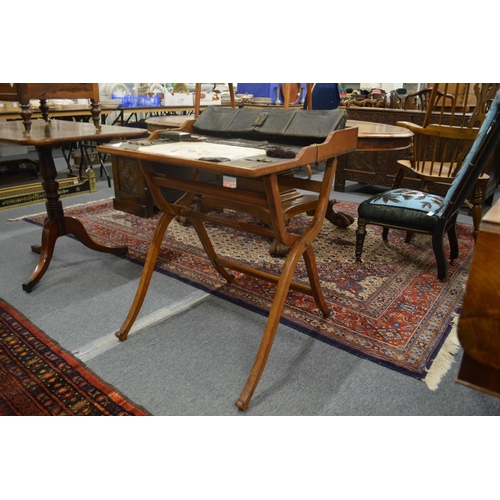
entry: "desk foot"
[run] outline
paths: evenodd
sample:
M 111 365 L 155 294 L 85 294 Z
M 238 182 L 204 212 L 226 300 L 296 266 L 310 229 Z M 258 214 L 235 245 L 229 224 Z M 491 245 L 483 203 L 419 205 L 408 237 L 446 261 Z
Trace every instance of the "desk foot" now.
M 298 260 L 303 254 L 310 279 L 311 272 L 315 271 L 315 263 L 312 249 L 306 242 L 299 239 L 292 247 L 283 267 L 281 274 L 276 287 L 275 294 L 271 307 L 255 360 L 245 385 L 239 397 L 235 403 L 239 409 L 245 411 L 248 407 L 252 396 L 258 384 L 267 362 L 270 353 L 285 304 L 287 295 Z M 326 304 L 321 298 L 321 290 L 314 290 L 315 284 L 319 284 L 319 278 L 311 283 L 313 294 L 320 308 L 325 313 Z
M 128 335 L 128 330 L 126 331 L 124 331 L 121 329 L 115 332 L 115 336 L 121 341 L 125 341 L 127 339 Z
M 336 212 L 333 210 L 333 206 L 338 201 L 333 199 L 329 201 L 327 209 L 325 216 L 326 219 L 336 226 L 340 228 L 346 228 L 354 222 L 354 218 L 349 214 L 342 212 Z
M 239 410 L 244 411 L 245 411 L 248 409 L 249 401 L 243 401 L 241 397 L 239 399 L 235 401 L 235 405 L 237 406 Z
M 270 245 L 269 250 L 270 255 L 273 257 L 279 258 L 286 257 L 288 254 L 290 250 L 290 246 L 284 244 L 279 242 L 278 240 L 274 239 Z
M 24 292 L 30 293 L 36 284 L 36 282 L 31 280 L 29 280 L 22 284 L 22 288 Z

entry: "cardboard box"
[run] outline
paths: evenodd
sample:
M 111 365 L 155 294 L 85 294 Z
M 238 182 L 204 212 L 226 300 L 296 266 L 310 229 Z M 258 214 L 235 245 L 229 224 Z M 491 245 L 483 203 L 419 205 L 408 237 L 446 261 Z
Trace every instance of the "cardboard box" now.
M 5 112 L 20 112 L 21 110 L 19 103 L 16 101 L 0 101 L 0 110 L 4 111 Z
M 193 106 L 193 94 L 177 93 L 166 93 L 162 102 L 162 106 Z
M 215 105 L 220 105 L 221 103 L 221 99 L 220 94 L 214 92 L 210 93 L 201 92 L 200 97 L 200 105 L 202 106 Z

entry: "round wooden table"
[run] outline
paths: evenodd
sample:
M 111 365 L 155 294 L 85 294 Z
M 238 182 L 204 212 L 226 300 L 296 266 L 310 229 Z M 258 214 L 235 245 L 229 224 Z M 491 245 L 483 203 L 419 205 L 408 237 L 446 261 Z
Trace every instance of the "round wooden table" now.
M 400 158 L 407 157 L 404 151 L 409 149 L 412 143 L 413 133 L 404 127 L 367 121 L 347 120 L 347 127 L 358 127 L 358 143 L 356 151 L 339 157 L 334 183 L 334 191 L 341 192 L 345 190 L 345 181 L 353 178 L 353 171 L 358 174 L 355 178 L 359 181 L 367 184 L 388 186 L 388 173 L 394 171 L 395 162 Z
M 374 151 L 397 150 L 407 149 L 410 147 L 413 133 L 406 128 L 397 126 L 372 122 L 353 120 L 347 120 L 346 127 L 358 127 L 358 145 L 356 151 Z

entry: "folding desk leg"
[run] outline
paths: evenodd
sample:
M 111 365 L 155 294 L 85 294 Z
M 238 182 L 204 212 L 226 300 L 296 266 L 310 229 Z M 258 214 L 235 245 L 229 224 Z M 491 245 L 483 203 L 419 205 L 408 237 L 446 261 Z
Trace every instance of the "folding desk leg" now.
M 314 256 L 311 260 L 312 248 L 308 250 L 310 246 L 304 237 L 300 237 L 293 246 L 286 260 L 279 280 L 276 288 L 275 295 L 254 364 L 240 397 L 236 400 L 235 405 L 241 410 L 245 411 L 248 407 L 252 396 L 263 372 L 273 344 L 274 339 L 281 317 L 284 307 L 287 295 L 294 273 L 297 264 L 301 256 L 305 253 L 308 270 L 312 272 L 315 268 L 314 261 Z M 319 305 L 329 310 L 321 296 Z
M 221 266 L 219 264 L 217 260 L 217 256 L 207 232 L 203 224 L 200 220 L 195 217 L 192 217 L 189 219 L 195 229 L 202 244 L 214 267 L 228 283 L 234 282 L 234 275 L 229 273 Z
M 155 266 L 161 245 L 163 237 L 168 226 L 175 216 L 175 214 L 169 214 L 163 211 L 156 225 L 152 238 L 148 252 L 143 270 L 133 303 L 123 324 L 119 330 L 115 333 L 116 337 L 123 341 L 127 340 L 128 334 L 136 319 L 139 313 L 145 298 Z
M 322 226 L 328 203 L 328 196 L 330 192 L 336 163 L 334 158 L 327 160 L 316 212 L 308 229 L 294 242 L 286 259 L 276 289 L 275 294 L 255 361 L 242 393 L 235 403 L 239 409 L 246 410 L 263 372 L 270 352 L 283 310 L 289 288 L 299 259 L 303 256 L 306 266 L 313 296 L 324 317 L 328 317 L 331 313 L 321 290 L 312 243 Z M 266 192 L 269 203 L 273 228 L 278 239 L 285 244 L 291 244 L 290 235 L 287 235 L 284 225 L 282 209 L 276 176 L 272 175 L 265 179 Z
M 332 314 L 332 312 L 325 300 L 322 292 L 315 258 L 312 245 L 309 245 L 303 255 L 311 287 L 312 294 L 315 301 L 322 313 L 324 318 L 329 318 Z

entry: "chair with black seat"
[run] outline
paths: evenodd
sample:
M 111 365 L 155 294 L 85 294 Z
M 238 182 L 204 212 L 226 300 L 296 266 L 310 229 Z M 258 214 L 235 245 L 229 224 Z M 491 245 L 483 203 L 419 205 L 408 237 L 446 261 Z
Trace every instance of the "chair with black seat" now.
M 400 188 L 390 190 L 363 201 L 358 208 L 358 226 L 356 232 L 356 260 L 360 263 L 366 232 L 366 226 L 371 224 L 383 227 L 383 239 L 387 244 L 389 228 L 432 235 L 433 249 L 437 264 L 437 279 L 442 280 L 447 277 L 448 263 L 445 256 L 444 241 L 445 234 L 447 234 L 450 246 L 450 260 L 452 261 L 458 257 L 458 240 L 456 232 L 456 221 L 460 209 L 476 183 L 483 169 L 500 138 L 499 111 L 500 91 L 498 91 L 476 138 L 463 163 L 462 168 L 453 180 L 452 184 L 444 197 L 422 191 Z
M 411 122 L 397 122 L 398 126 L 404 127 L 412 131 L 414 135 L 410 158 L 398 160 L 398 170 L 392 188 L 399 188 L 405 177 L 421 179 L 423 192 L 443 194 L 458 173 L 486 115 L 489 103 L 499 88 L 500 84 L 475 83 L 446 84 L 434 84 L 423 91 L 427 107 L 423 125 L 421 126 Z M 477 235 L 481 218 L 485 187 L 489 179 L 489 175 L 480 173 L 471 205 L 474 225 L 474 236 Z M 408 239 L 412 238 L 410 232 Z

